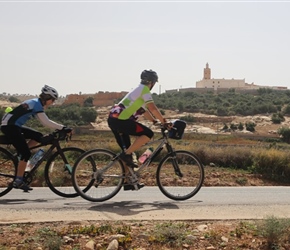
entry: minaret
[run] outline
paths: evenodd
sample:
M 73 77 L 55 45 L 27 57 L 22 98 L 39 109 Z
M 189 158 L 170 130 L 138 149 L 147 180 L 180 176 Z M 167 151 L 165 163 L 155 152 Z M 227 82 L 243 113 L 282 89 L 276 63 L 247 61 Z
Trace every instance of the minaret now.
M 204 68 L 204 78 L 202 79 L 211 79 L 211 68 L 210 70 L 209 65 L 210 64 L 206 63 L 206 68 Z

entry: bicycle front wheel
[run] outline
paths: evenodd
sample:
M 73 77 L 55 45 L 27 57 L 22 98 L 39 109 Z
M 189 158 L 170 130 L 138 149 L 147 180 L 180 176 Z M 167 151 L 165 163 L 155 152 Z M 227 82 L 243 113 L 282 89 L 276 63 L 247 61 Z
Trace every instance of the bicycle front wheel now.
M 12 187 L 12 183 L 16 175 L 17 167 L 17 160 L 9 151 L 5 149 L 0 147 L 0 197 L 5 195 L 6 194 L 11 191 Z
M 45 167 L 45 176 L 46 182 L 49 188 L 56 194 L 63 197 L 70 198 L 77 197 L 78 195 L 73 186 L 72 181 L 72 174 L 73 166 L 76 161 L 81 154 L 85 152 L 85 150 L 79 148 L 73 147 L 69 147 L 61 149 L 64 155 L 64 159 L 61 154 L 61 153 L 57 151 L 49 158 Z
M 185 200 L 190 198 L 194 196 L 200 189 L 203 183 L 204 179 L 204 168 L 202 164 L 198 158 L 193 154 L 187 151 L 176 151 L 171 154 L 166 155 L 161 161 L 157 169 L 156 177 L 158 186 L 162 193 L 169 198 L 175 200 Z
M 114 160 L 115 154 L 109 150 L 101 149 L 93 149 L 83 154 L 77 161 L 73 169 L 73 176 L 72 174 L 73 184 L 75 189 L 80 196 L 89 201 L 97 202 L 101 202 L 109 199 L 116 195 L 120 190 L 122 186 L 124 181 L 125 171 L 122 163 L 119 159 Z

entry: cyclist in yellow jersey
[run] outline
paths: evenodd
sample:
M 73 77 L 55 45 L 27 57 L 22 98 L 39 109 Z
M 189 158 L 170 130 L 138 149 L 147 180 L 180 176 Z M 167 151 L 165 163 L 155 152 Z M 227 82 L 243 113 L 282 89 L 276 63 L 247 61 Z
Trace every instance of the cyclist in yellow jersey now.
M 154 134 L 152 130 L 146 126 L 136 121 L 142 114 L 148 120 L 152 121 L 154 124 L 158 119 L 162 124 L 166 123 L 166 119 L 162 115 L 154 102 L 150 91 L 158 80 L 158 76 L 156 72 L 150 69 L 142 71 L 141 76 L 141 81 L 139 85 L 125 96 L 118 104 L 114 105 L 110 111 L 108 119 L 108 124 L 114 135 L 118 144 L 124 152 L 121 155 L 121 159 L 125 162 L 128 167 L 139 167 L 133 162 L 132 153 L 137 150 L 151 139 Z M 130 135 L 137 136 L 136 140 L 131 145 Z

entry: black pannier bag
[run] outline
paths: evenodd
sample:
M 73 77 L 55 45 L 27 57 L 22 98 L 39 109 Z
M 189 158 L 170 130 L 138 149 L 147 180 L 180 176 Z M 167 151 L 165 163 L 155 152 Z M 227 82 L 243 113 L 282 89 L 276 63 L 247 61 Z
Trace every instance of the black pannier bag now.
M 173 122 L 173 127 L 169 132 L 168 134 L 169 138 L 176 139 L 182 139 L 182 137 L 184 133 L 184 131 L 186 127 L 186 122 L 181 120 L 177 120 Z

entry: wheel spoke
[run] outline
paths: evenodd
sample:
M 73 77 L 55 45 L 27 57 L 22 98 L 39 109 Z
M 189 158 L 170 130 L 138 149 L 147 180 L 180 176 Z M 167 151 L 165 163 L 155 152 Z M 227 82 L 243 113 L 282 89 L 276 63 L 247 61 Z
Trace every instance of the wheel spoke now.
M 0 197 L 5 195 L 6 194 L 12 189 L 12 185 L 11 184 L 13 181 L 15 177 L 16 173 L 16 169 L 17 169 L 15 160 L 12 154 L 7 151 L 6 149 L 2 148 L 0 148 Z
M 73 167 L 72 167 L 80 155 L 86 151 L 79 148 L 71 147 L 62 149 L 66 159 L 68 161 L 66 164 L 60 154 L 57 152 L 51 156 L 47 163 L 45 170 L 45 175 L 47 184 L 52 191 L 58 195 L 67 198 L 74 197 L 78 196 L 77 192 L 74 189 L 72 182 L 72 171 Z
M 76 190 L 83 198 L 92 201 L 103 201 L 107 200 L 111 198 L 118 193 L 123 184 L 124 174 L 124 168 L 122 164 L 119 160 L 112 161 L 115 155 L 111 151 L 99 149 L 95 149 L 87 152 L 78 160 L 74 168 L 73 173 L 73 183 Z
M 163 159 L 158 167 L 157 172 L 157 183 L 159 187 L 163 194 L 170 198 L 174 200 L 185 200 L 190 198 L 194 196 L 200 189 L 203 183 L 204 177 L 204 170 L 202 165 L 195 155 L 189 152 L 185 151 L 177 151 L 174 157 L 168 155 Z

